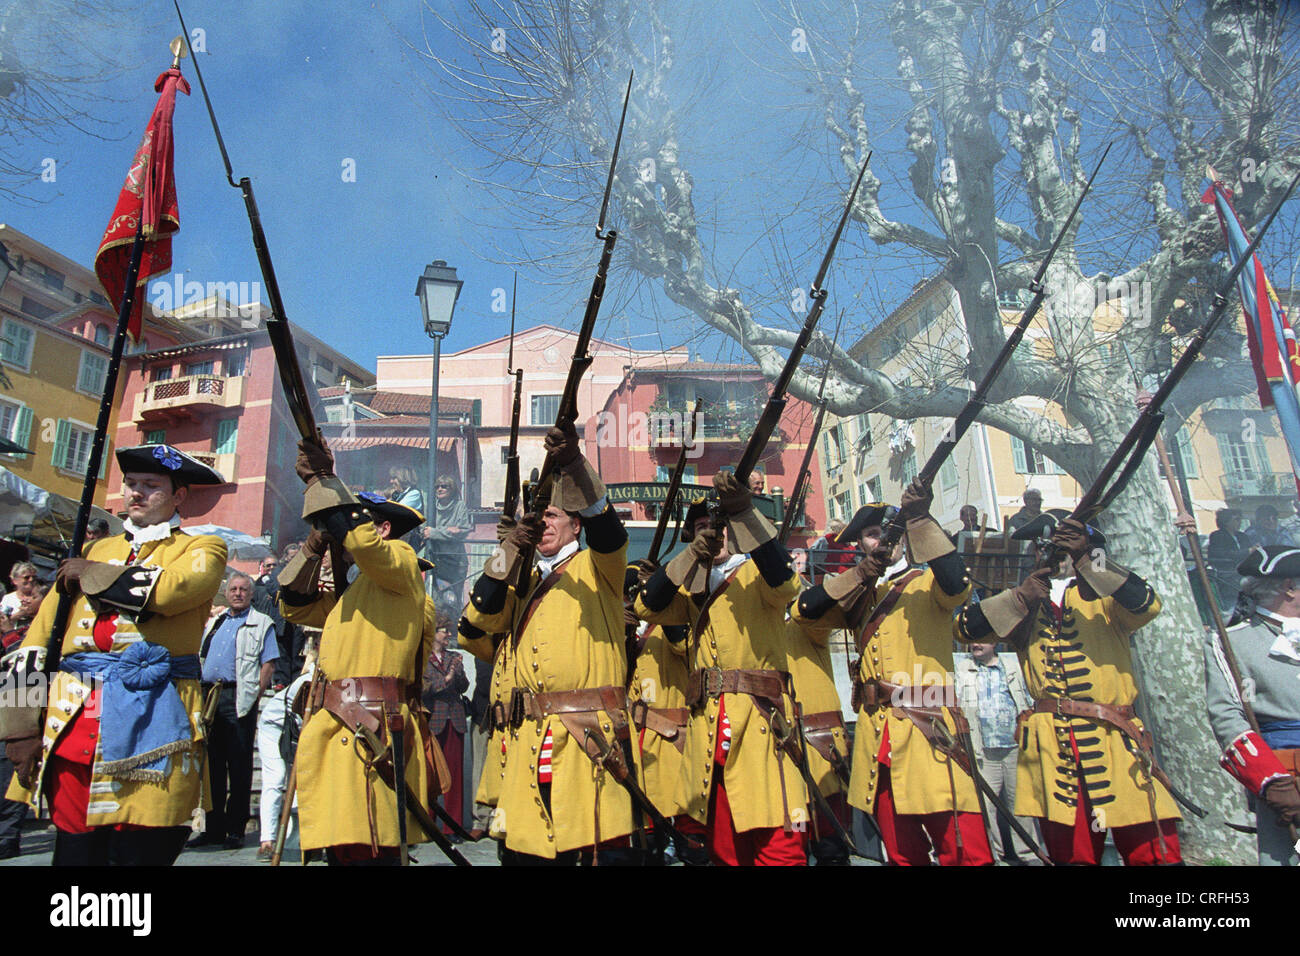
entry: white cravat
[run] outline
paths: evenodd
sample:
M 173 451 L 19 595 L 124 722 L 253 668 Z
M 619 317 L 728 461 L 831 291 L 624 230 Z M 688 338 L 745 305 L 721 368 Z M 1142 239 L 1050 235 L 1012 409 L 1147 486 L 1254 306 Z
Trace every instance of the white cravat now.
M 129 518 L 125 519 L 123 523 L 124 530 L 130 537 L 131 543 L 137 547 L 146 543 L 165 540 L 170 537 L 172 531 L 180 526 L 181 520 L 178 514 L 174 514 L 168 521 L 142 527 L 138 526 Z
M 550 575 L 556 566 L 579 550 L 579 544 L 575 539 L 564 546 L 554 555 L 550 557 L 539 556 L 537 566 L 543 579 Z
M 1281 630 L 1269 651 L 1269 655 L 1300 663 L 1300 618 L 1286 617 L 1261 611 L 1257 611 L 1258 616 L 1277 627 Z
M 746 553 L 733 555 L 721 564 L 711 565 L 709 573 L 708 589 L 710 593 L 716 590 L 733 570 L 750 558 Z

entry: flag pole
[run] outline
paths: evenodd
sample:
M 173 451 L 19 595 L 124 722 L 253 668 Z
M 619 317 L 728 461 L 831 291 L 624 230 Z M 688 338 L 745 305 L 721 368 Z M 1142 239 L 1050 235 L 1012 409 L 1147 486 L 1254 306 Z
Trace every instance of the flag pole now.
M 130 319 L 138 290 L 137 281 L 140 273 L 144 238 L 144 218 L 142 212 L 132 245 L 123 300 L 121 305 L 97 421 L 90 451 L 71 543 L 66 558 L 77 558 L 81 555 L 106 444 L 116 387 Z M 73 595 L 60 591 L 51 633 L 48 639 L 44 671 L 51 673 L 57 669 L 61 655 L 62 637 L 72 610 Z

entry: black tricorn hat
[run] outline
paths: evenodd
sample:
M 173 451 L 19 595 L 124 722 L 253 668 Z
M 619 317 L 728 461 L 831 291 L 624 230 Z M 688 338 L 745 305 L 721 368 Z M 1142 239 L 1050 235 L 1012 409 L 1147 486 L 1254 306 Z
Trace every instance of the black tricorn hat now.
M 687 509 L 682 522 L 680 538 L 683 543 L 690 543 L 694 538 L 694 525 L 700 518 L 708 516 L 710 496 L 702 496 L 691 502 Z
M 425 558 L 417 556 L 417 562 L 420 573 L 426 573 L 434 570 L 436 566 L 435 563 Z
M 167 444 L 149 444 L 138 446 L 117 448 L 116 461 L 124 474 L 133 472 L 140 473 L 163 474 L 171 477 L 175 487 L 194 485 L 218 485 L 226 483 L 225 479 L 214 469 L 191 456 Z
M 424 516 L 417 510 L 370 492 L 360 492 L 356 495 L 364 509 L 376 519 L 389 521 L 392 526 L 392 538 L 398 538 L 404 536 L 424 522 Z
M 1300 548 L 1280 545 L 1263 546 L 1258 545 L 1251 548 L 1235 570 L 1244 577 L 1286 579 L 1300 579 Z
M 896 515 L 899 509 L 895 506 L 877 502 L 865 504 L 858 509 L 848 524 L 835 535 L 834 543 L 838 545 L 856 545 L 864 530 L 874 525 L 879 526 Z

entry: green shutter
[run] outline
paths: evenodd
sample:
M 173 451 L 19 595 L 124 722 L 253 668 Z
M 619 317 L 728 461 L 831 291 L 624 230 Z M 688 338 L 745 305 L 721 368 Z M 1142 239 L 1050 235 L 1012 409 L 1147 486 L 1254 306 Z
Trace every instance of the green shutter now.
M 57 468 L 65 468 L 68 448 L 71 432 L 71 424 L 66 420 L 59 419 L 57 423 L 56 434 L 52 453 L 51 464 Z
M 1025 445 L 1021 440 L 1014 436 L 1010 436 L 1013 454 L 1015 471 L 1019 474 L 1023 474 L 1028 473 L 1027 459 Z
M 234 453 L 237 441 L 237 432 L 238 418 L 218 421 L 216 446 L 213 451 L 217 454 L 229 454 Z
M 106 480 L 107 466 L 110 458 L 111 442 L 106 439 L 104 445 L 98 475 L 98 480 Z
M 12 441 L 27 449 L 33 420 L 33 411 L 31 407 L 23 406 L 17 410 Z
M 1190 479 L 1199 477 L 1198 464 L 1186 426 L 1181 426 L 1176 434 L 1175 447 L 1185 477 Z
M 475 427 L 480 427 L 482 418 L 482 399 L 475 398 L 472 403 L 471 424 Z

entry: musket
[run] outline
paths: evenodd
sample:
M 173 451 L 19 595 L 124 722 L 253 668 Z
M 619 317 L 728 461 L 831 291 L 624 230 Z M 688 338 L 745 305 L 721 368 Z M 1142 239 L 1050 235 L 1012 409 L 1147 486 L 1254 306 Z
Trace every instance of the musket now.
M 824 393 L 843 317 L 843 309 L 841 311 L 819 387 L 817 399 L 817 410 L 793 491 L 787 502 L 785 515 L 778 536 L 778 542 L 784 546 L 793 527 L 794 521 L 801 512 L 811 484 L 811 462 L 816 449 L 816 443 L 822 427 L 827 405 Z
M 676 512 L 676 500 L 679 494 L 687 462 L 688 452 L 695 447 L 695 438 L 696 426 L 704 400 L 697 398 L 690 412 L 690 422 L 683 424 L 682 446 L 667 489 L 648 554 L 648 561 L 653 564 L 658 564 L 670 516 Z
M 523 368 L 513 368 L 513 348 L 515 332 L 515 296 L 517 289 L 517 273 L 515 273 L 512 294 L 511 325 L 507 366 L 507 375 L 515 377 L 510 437 L 507 451 L 505 488 L 502 513 L 505 518 L 512 520 L 516 517 L 520 496 L 520 461 L 518 451 L 518 440 L 520 424 Z
M 603 299 L 609 267 L 618 231 L 605 228 L 634 74 L 630 72 L 617 133 L 610 162 L 606 184 L 596 228 L 596 238 L 602 242 L 603 246 L 582 322 L 575 343 L 575 348 L 556 417 L 557 426 L 567 420 L 576 421 L 578 414 L 578 391 L 586 372 L 595 359 L 588 353 L 596 321 Z M 554 456 L 549 453 L 545 456 L 535 485 L 529 510 L 539 520 L 552 499 L 555 467 Z M 531 579 L 534 550 L 531 546 L 521 549 L 516 590 L 521 594 L 525 593 Z
M 1190 369 L 1226 313 L 1229 293 L 1246 264 L 1253 260 L 1255 252 L 1281 208 L 1300 183 L 1300 173 L 1296 174 L 1287 190 L 1279 200 L 1245 251 L 1216 291 L 1210 316 L 1197 332 L 1128 432 L 1071 513 L 1071 518 L 1085 524 L 1108 507 L 1123 489 L 1141 464 L 1164 420 L 1162 408 L 1179 382 Z M 1048 555 L 1049 563 L 1057 559 L 1053 548 Z
M 314 442 L 318 441 L 318 429 L 312 409 L 312 401 L 300 368 L 291 331 L 250 179 L 243 176 L 237 183 L 233 176 L 233 168 L 197 58 L 190 43 L 190 35 L 177 0 L 173 0 L 221 155 L 229 185 L 241 191 L 252 233 L 252 239 L 272 313 L 265 323 L 290 414 L 302 438 Z M 337 568 L 343 568 L 343 553 L 341 544 L 331 544 L 331 555 Z M 340 572 L 340 593 L 347 577 Z
M 986 397 L 1039 311 L 1047 293 L 1044 281 L 1048 269 L 1063 240 L 1069 231 L 1112 145 L 1108 143 L 1067 218 L 1057 235 L 1029 285 L 1033 297 L 975 389 L 953 422 L 916 476 L 916 481 L 929 486 L 985 405 Z M 905 520 L 897 516 L 882 527 L 881 547 L 896 545 L 905 532 Z

